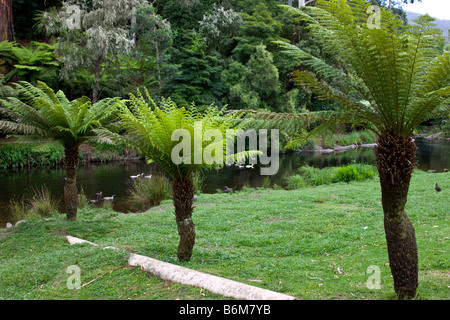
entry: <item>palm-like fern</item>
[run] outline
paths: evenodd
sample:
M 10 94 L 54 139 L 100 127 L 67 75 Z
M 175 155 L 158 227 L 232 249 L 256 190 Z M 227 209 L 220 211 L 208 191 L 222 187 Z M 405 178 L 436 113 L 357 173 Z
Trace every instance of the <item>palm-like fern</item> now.
M 370 28 L 367 0 L 318 0 L 315 7 L 305 7 L 301 10 L 286 7 L 286 10 L 293 10 L 306 22 L 312 35 L 322 42 L 324 48 L 334 55 L 340 64 L 339 68 L 330 65 L 295 46 L 282 42 L 277 43 L 302 65 L 302 70 L 293 72 L 295 81 L 323 99 L 331 99 L 339 102 L 339 109 L 327 118 L 324 127 L 336 121 L 366 126 L 378 134 L 378 142 L 375 151 L 381 186 L 385 230 L 391 269 L 394 279 L 394 287 L 399 297 L 414 297 L 418 283 L 417 248 L 414 229 L 404 211 L 412 172 L 414 168 L 416 147 L 410 136 L 419 124 L 442 113 L 449 114 L 450 82 L 450 55 L 446 52 L 439 55 L 437 45 L 440 40 L 435 34 L 441 33 L 433 26 L 431 17 L 425 16 L 416 19 L 416 25 L 404 27 L 401 21 L 390 11 L 381 8 L 381 23 L 379 28 Z M 283 115 L 284 121 L 297 121 L 298 117 L 293 115 Z
M 233 128 L 237 116 L 227 117 L 223 116 L 223 112 L 212 106 L 200 114 L 195 108 L 178 108 L 175 103 L 169 100 L 162 100 L 161 105 L 157 106 L 146 91 L 146 97 L 139 93 L 138 96 L 130 95 L 130 99 L 122 106 L 120 114 L 123 126 L 127 131 L 126 137 L 105 129 L 96 131 L 102 137 L 116 139 L 137 150 L 150 161 L 156 162 L 172 179 L 172 193 L 176 219 L 180 240 L 177 257 L 181 260 L 190 260 L 195 240 L 195 228 L 192 219 L 194 190 L 192 180 L 192 174 L 197 171 L 208 170 L 220 165 L 231 158 L 235 161 L 239 161 L 246 157 L 257 154 L 256 150 L 235 154 L 227 151 L 227 141 L 234 138 L 238 131 L 231 135 L 227 130 Z M 180 143 L 172 134 L 178 130 L 184 130 L 191 140 L 186 144 L 187 148 L 183 152 L 182 159 L 177 160 L 172 153 Z M 208 149 L 218 151 L 217 158 L 223 161 L 210 162 L 199 157 L 209 153 Z M 215 130 L 219 137 L 206 141 L 204 137 L 208 130 Z M 189 154 L 183 154 L 189 150 Z
M 307 88 L 323 99 L 332 99 L 340 102 L 341 109 L 330 119 L 368 126 L 380 136 L 388 133 L 405 138 L 412 134 L 419 124 L 444 112 L 449 112 L 447 103 L 450 96 L 449 76 L 450 72 L 450 55 L 445 52 L 438 56 L 439 31 L 432 23 L 432 18 L 425 16 L 418 18 L 415 25 L 403 27 L 401 20 L 396 18 L 391 11 L 381 9 L 381 23 L 379 29 L 367 27 L 368 16 L 367 11 L 369 4 L 363 0 L 317 1 L 317 7 L 306 7 L 298 13 L 308 22 L 311 33 L 321 41 L 325 49 L 334 54 L 343 67 L 338 69 L 313 56 L 297 47 L 283 42 L 278 42 L 282 48 L 300 62 L 304 70 L 294 72 L 294 78 L 298 84 Z M 286 10 L 297 10 L 291 7 Z
M 45 78 L 54 79 L 57 77 L 59 63 L 54 52 L 55 46 L 44 43 L 33 41 L 30 43 L 29 47 L 19 46 L 14 42 L 4 41 L 0 43 L 0 57 L 8 62 L 13 66 L 13 70 L 8 73 L 5 77 L 8 82 L 14 75 L 18 75 L 20 80 L 28 81 L 34 83 L 38 80 L 44 81 Z
M 12 50 L 15 62 L 14 66 L 20 79 L 26 81 L 35 82 L 39 79 L 42 80 L 44 74 L 53 72 L 52 76 L 56 78 L 59 65 L 60 65 L 54 53 L 55 46 L 43 43 L 32 41 L 30 44 L 29 48 L 25 47 L 13 47 Z
M 19 142 L 40 142 L 37 148 L 46 149 L 61 145 L 65 148 L 65 160 L 67 176 L 64 195 L 67 215 L 69 219 L 76 219 L 76 208 L 77 193 L 75 175 L 79 157 L 78 151 L 81 144 L 89 140 L 98 140 L 95 130 L 105 126 L 114 127 L 117 108 L 121 102 L 117 99 L 104 99 L 92 105 L 89 99 L 83 96 L 70 102 L 62 91 L 55 92 L 44 83 L 39 81 L 36 87 L 27 82 L 20 82 L 16 84 L 18 91 L 18 96 L 0 100 L 0 113 L 7 116 L 7 120 L 0 120 L 0 129 L 10 133 L 19 135 Z

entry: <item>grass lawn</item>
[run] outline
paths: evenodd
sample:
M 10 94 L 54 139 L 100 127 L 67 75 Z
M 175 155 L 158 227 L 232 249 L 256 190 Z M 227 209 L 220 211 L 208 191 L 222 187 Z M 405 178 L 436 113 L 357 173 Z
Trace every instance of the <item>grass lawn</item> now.
M 178 237 L 171 200 L 142 214 L 125 214 L 89 208 L 79 211 L 78 222 L 67 222 L 63 216 L 45 221 L 41 220 L 29 221 L 13 228 L 0 230 L 0 299 L 167 299 L 225 299 L 202 289 L 172 283 L 153 277 L 137 268 L 127 266 L 127 258 L 130 251 L 197 270 L 295 296 L 299 299 L 319 300 L 352 299 L 394 299 L 393 281 L 391 277 L 384 234 L 379 182 L 376 178 L 368 181 L 336 184 L 293 190 L 249 189 L 231 194 L 202 194 L 197 198 L 193 219 L 198 233 L 191 262 L 179 262 L 176 257 Z M 406 210 L 415 227 L 419 253 L 419 286 L 417 300 L 444 300 L 449 298 L 450 282 L 449 243 L 450 224 L 448 220 L 450 193 L 450 174 L 416 172 L 413 176 Z M 81 289 L 68 290 L 66 267 L 77 264 L 81 271 Z M 125 249 L 121 251 L 105 250 L 87 245 L 68 245 L 64 233 L 106 246 L 113 246 Z M 369 289 L 366 284 L 372 273 L 367 271 L 370 266 L 377 266 L 381 273 L 381 289 Z M 433 189 L 437 181 L 444 191 L 438 193 Z

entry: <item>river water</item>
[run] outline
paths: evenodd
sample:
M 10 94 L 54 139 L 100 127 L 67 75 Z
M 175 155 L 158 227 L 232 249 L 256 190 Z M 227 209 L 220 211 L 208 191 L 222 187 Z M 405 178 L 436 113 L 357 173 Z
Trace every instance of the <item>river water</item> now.
M 271 176 L 261 176 L 259 165 L 255 165 L 254 169 L 240 169 L 234 166 L 212 171 L 206 174 L 203 189 L 204 193 L 214 193 L 224 188 L 224 186 L 234 187 L 238 190 L 244 186 L 255 187 L 260 187 L 266 184 L 284 186 L 287 177 L 296 173 L 297 169 L 305 164 L 316 167 L 338 166 L 354 162 L 374 164 L 375 160 L 372 148 L 361 148 L 340 153 L 332 153 L 326 154 L 314 152 L 300 152 L 281 154 L 278 174 Z M 89 198 L 95 198 L 95 193 L 102 191 L 104 196 L 116 195 L 113 205 L 114 210 L 121 212 L 129 212 L 127 200 L 128 192 L 133 181 L 129 176 L 141 173 L 147 174 L 155 174 L 159 171 L 155 166 L 149 165 L 143 162 L 124 162 L 96 165 L 85 165 L 80 167 L 77 172 L 77 187 L 82 187 Z M 29 190 L 44 185 L 48 188 L 53 196 L 61 198 L 64 184 L 65 170 L 61 169 L 34 169 L 0 173 L 0 227 L 4 227 L 7 222 L 14 222 L 10 216 L 9 208 L 11 198 L 21 199 L 28 194 Z M 450 169 L 450 141 L 444 140 L 433 140 L 417 139 L 416 143 L 418 147 L 418 168 L 425 171 L 432 170 L 442 172 L 444 168 Z

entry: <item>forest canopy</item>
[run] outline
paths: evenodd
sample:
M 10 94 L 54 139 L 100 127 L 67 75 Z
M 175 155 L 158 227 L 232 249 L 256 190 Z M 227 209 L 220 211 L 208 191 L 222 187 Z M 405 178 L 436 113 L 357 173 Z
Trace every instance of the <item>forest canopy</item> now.
M 55 89 L 62 89 L 71 97 L 83 95 L 89 96 L 94 102 L 102 98 L 117 96 L 125 97 L 141 88 L 146 88 L 156 100 L 169 97 L 180 106 L 196 105 L 201 110 L 212 104 L 230 109 L 245 109 L 295 113 L 306 111 L 334 110 L 336 102 L 318 99 L 315 95 L 296 85 L 292 78 L 292 73 L 303 68 L 298 62 L 280 49 L 276 42 L 282 41 L 296 46 L 338 67 L 340 62 L 325 53 L 319 41 L 311 36 L 305 24 L 294 11 L 285 10 L 284 5 L 298 6 L 298 1 L 254 0 L 133 0 L 115 1 L 46 0 L 43 5 L 31 0 L 14 0 L 13 7 L 15 42 L 8 42 L 21 56 L 11 54 L 5 43 L 0 51 L 5 77 L 3 82 L 22 80 L 28 81 L 43 80 Z M 407 24 L 406 16 L 400 6 L 409 0 L 370 0 L 373 4 L 390 8 Z M 307 5 L 315 5 L 313 0 Z

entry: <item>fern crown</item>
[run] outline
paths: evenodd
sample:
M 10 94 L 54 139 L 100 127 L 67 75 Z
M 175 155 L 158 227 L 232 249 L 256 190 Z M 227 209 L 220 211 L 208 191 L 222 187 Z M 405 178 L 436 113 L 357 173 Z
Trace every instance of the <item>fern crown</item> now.
M 404 26 L 399 18 L 389 10 L 380 9 L 380 28 L 372 28 L 367 24 L 371 15 L 368 11 L 369 3 L 364 0 L 318 0 L 315 7 L 303 7 L 301 10 L 285 6 L 283 7 L 308 24 L 309 32 L 322 43 L 325 50 L 333 54 L 339 62 L 339 67 L 333 66 L 293 45 L 283 42 L 277 42 L 283 50 L 299 61 L 301 68 L 293 73 L 295 81 L 322 99 L 339 101 L 340 109 L 328 118 L 334 122 L 341 121 L 365 126 L 381 135 L 388 133 L 407 138 L 423 122 L 436 116 L 449 113 L 450 83 L 450 55 L 446 52 L 439 54 L 438 47 L 440 30 L 432 23 L 433 19 L 426 15 L 418 18 L 413 26 Z
M 92 105 L 88 97 L 83 97 L 70 101 L 62 91 L 55 92 L 43 82 L 38 82 L 36 86 L 23 81 L 16 84 L 18 91 L 18 96 L 9 98 L 0 101 L 0 112 L 11 120 L 0 120 L 0 128 L 10 133 L 20 135 L 19 141 L 40 142 L 40 149 L 52 148 L 61 145 L 65 147 L 77 147 L 88 140 L 99 140 L 94 131 L 105 125 L 112 126 L 116 125 L 117 111 L 121 101 L 116 98 L 110 98 L 99 101 Z

